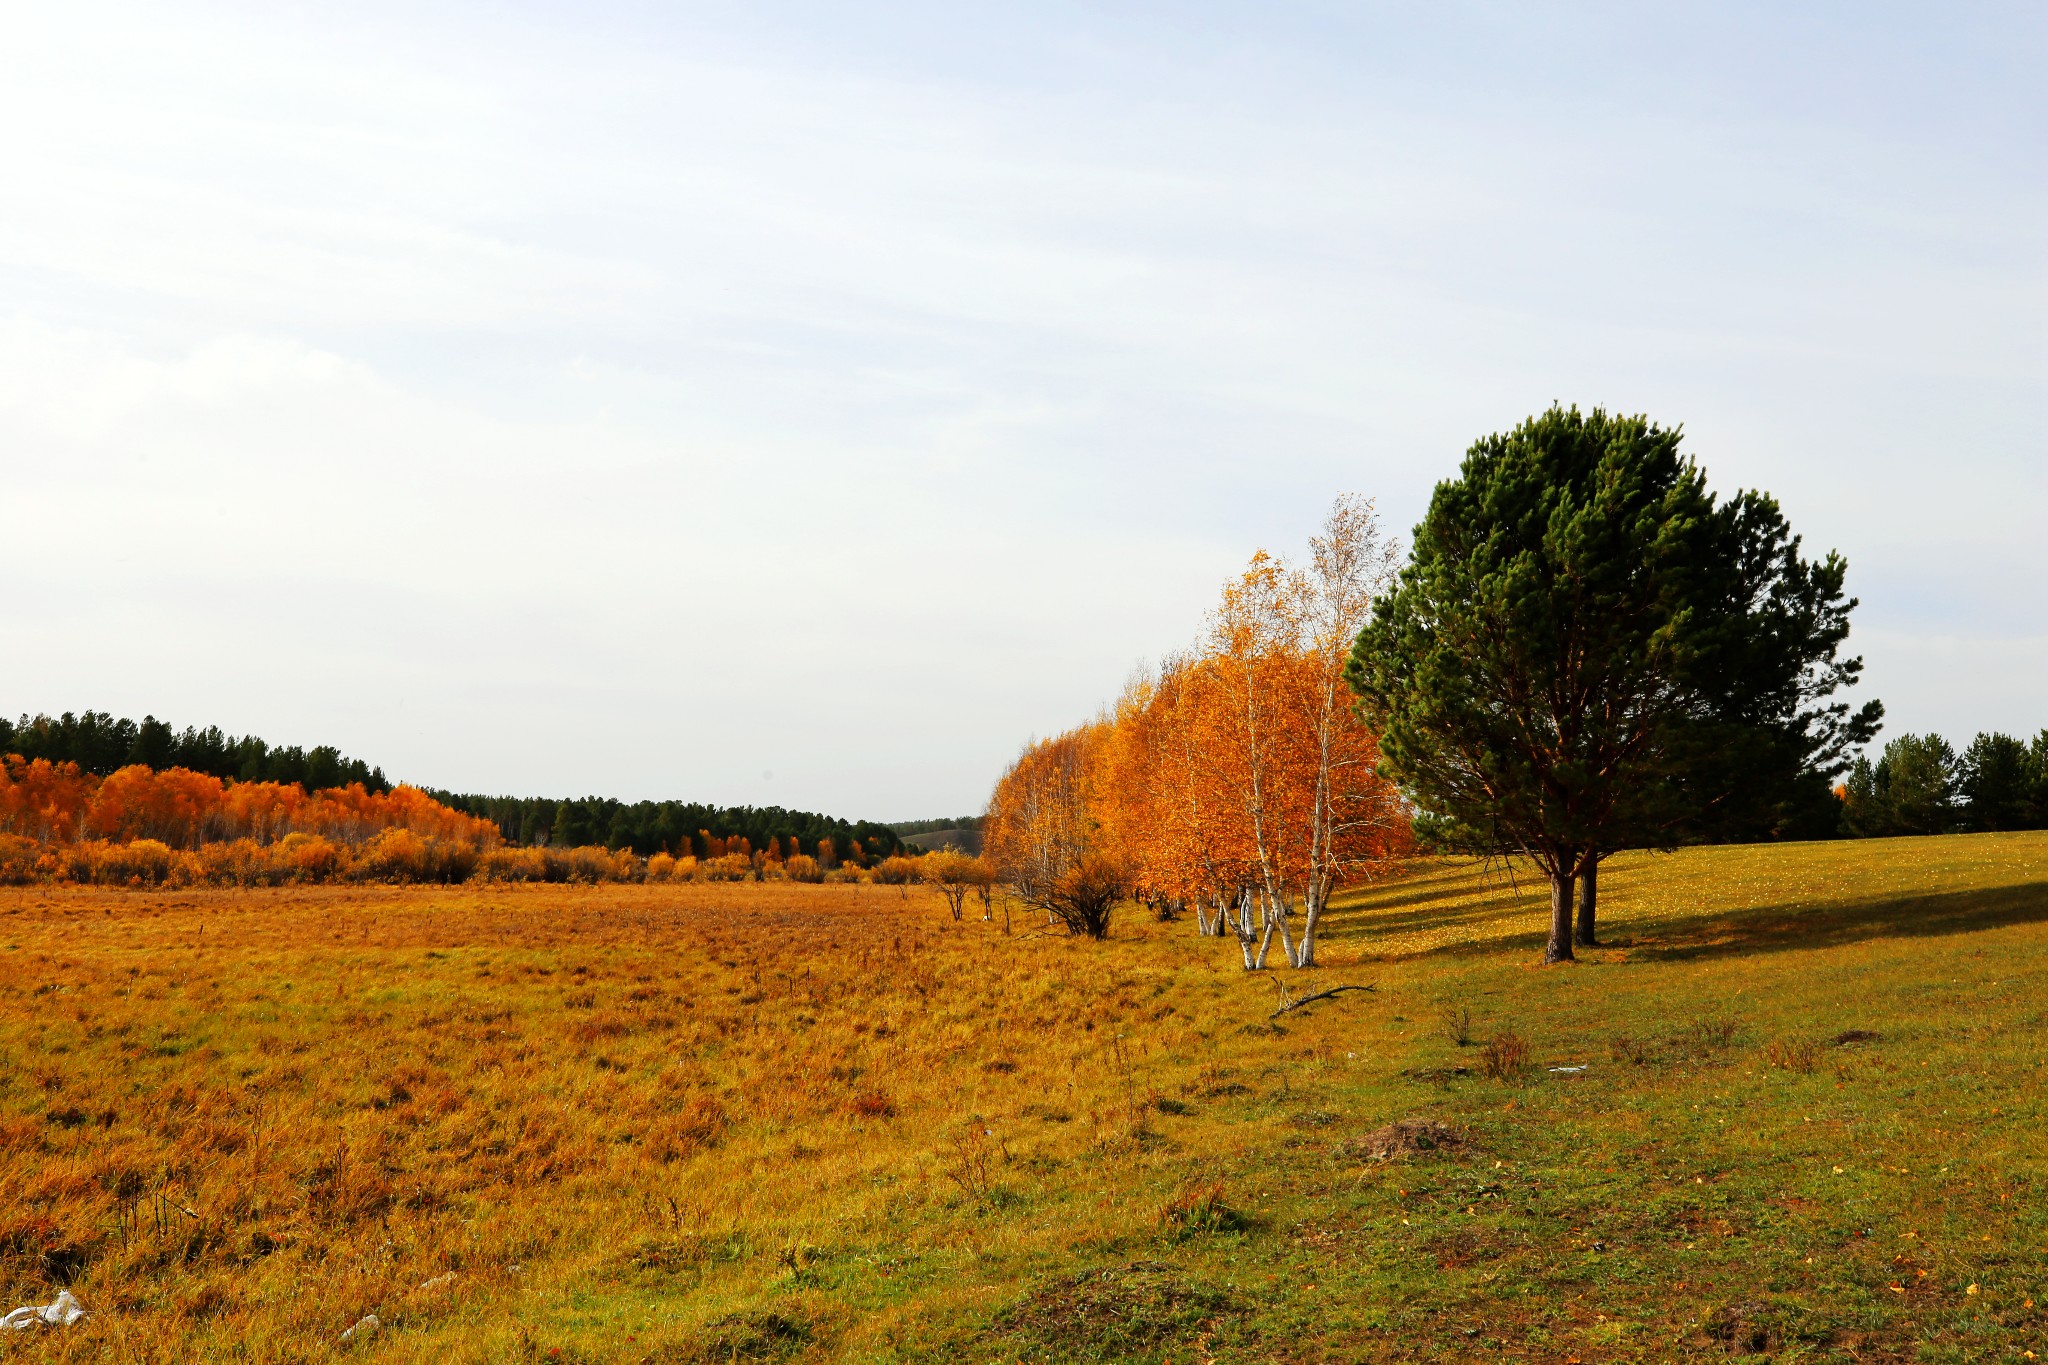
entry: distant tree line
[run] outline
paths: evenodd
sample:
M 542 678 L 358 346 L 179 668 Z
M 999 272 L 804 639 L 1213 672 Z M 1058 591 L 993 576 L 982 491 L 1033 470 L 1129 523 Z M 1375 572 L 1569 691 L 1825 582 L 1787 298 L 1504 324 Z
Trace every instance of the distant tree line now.
M 2043 730 L 2029 743 L 2002 733 L 1979 733 L 1959 755 L 1939 734 L 1903 734 L 1892 740 L 1874 763 L 1866 756 L 1856 760 L 1843 786 L 1843 820 L 1850 833 L 1866 837 L 2022 830 L 2048 828 L 2048 730 Z
M 477 795 L 427 789 L 435 799 L 457 810 L 494 821 L 506 842 L 531 846 L 571 847 L 596 845 L 646 856 L 658 853 L 709 858 L 724 852 L 709 842 L 743 838 L 757 850 L 777 841 L 814 856 L 824 843 L 828 858 L 849 856 L 858 845 L 860 862 L 891 856 L 905 849 L 895 829 L 869 821 L 851 822 L 811 812 L 752 806 L 723 807 L 675 801 L 629 803 L 602 797 L 562 799 Z
M 76 764 L 82 772 L 102 777 L 136 763 L 158 771 L 179 767 L 229 781 L 295 783 L 309 791 L 359 784 L 375 795 L 392 789 L 381 769 L 347 757 L 331 746 L 273 746 L 253 735 L 230 736 L 216 726 L 177 729 L 149 715 L 139 722 L 90 710 L 79 713 L 22 715 L 17 722 L 0 718 L 0 754 L 17 754 L 26 759 Z
M 765 849 L 773 840 L 816 857 L 824 840 L 827 862 L 845 858 L 864 863 L 906 851 L 896 831 L 886 825 L 771 807 L 725 807 L 673 801 L 627 803 L 597 796 L 566 800 L 461 794 L 428 790 L 433 798 L 466 814 L 492 820 L 507 843 L 564 848 L 598 845 L 614 851 L 712 857 L 724 852 L 708 841 L 746 839 L 752 848 Z M 371 795 L 389 792 L 394 786 L 381 769 L 331 747 L 274 746 L 253 735 L 232 736 L 215 726 L 178 729 L 149 715 L 139 722 L 88 710 L 0 721 L 0 753 L 77 765 L 80 772 L 101 778 L 138 763 L 158 772 L 178 767 L 231 782 L 297 784 L 308 792 L 360 783 Z

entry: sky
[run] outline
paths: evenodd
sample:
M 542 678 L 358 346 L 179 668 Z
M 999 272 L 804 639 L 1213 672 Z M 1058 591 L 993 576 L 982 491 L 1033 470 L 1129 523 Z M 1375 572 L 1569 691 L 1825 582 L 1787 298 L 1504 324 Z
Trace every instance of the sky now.
M 1191 640 L 1222 582 L 1257 549 L 1297 552 L 1339 492 L 1368 495 L 1403 538 L 1471 442 L 1561 400 L 1679 424 L 1717 490 L 1768 489 L 1812 550 L 1845 554 L 1866 683 L 1899 731 L 2034 733 L 2048 717 L 2048 11 L 2037 5 L 1021 4 L 110 4 L 0 5 L 0 571 L 8 590 L 0 711 L 100 709 L 344 749 L 403 779 L 457 790 L 767 804 L 900 820 L 975 811 L 1020 745 L 1088 717 L 1142 664 Z

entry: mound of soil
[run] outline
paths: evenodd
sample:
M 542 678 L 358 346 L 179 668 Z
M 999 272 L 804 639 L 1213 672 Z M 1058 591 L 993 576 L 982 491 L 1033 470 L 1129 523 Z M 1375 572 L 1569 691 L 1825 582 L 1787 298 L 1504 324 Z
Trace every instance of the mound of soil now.
M 991 1333 L 1061 1358 L 1110 1359 L 1204 1336 L 1244 1314 L 1246 1308 L 1230 1294 L 1196 1283 L 1177 1268 L 1160 1262 L 1136 1262 L 1126 1266 L 1101 1268 L 1050 1281 L 996 1316 Z
M 1722 1346 L 1727 1353 L 1737 1355 L 1758 1355 L 1770 1353 L 1778 1345 L 1778 1334 L 1765 1305 L 1755 1302 L 1745 1302 L 1716 1308 L 1709 1316 L 1705 1324 L 1707 1335 Z
M 1455 1130 L 1437 1121 L 1425 1119 L 1403 1119 L 1344 1144 L 1346 1155 L 1381 1161 L 1440 1151 L 1456 1150 L 1466 1145 L 1465 1139 Z
M 711 1365 L 715 1362 L 764 1362 L 785 1360 L 801 1351 L 811 1342 L 813 1334 L 810 1325 L 799 1318 L 776 1312 L 730 1315 L 707 1324 L 693 1350 L 684 1358 L 693 1364 Z

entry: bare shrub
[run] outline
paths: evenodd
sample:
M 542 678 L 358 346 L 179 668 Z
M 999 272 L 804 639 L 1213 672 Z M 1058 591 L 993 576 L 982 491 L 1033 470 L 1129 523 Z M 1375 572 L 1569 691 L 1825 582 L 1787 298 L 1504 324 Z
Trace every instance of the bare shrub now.
M 1488 1078 L 1504 1083 L 1514 1083 L 1524 1079 L 1532 1068 L 1531 1049 L 1528 1040 L 1510 1027 L 1497 1033 L 1482 1046 L 1480 1053 L 1481 1070 Z
M 1455 1046 L 1462 1048 L 1471 1045 L 1472 1014 L 1469 1008 L 1454 1001 L 1444 1001 L 1439 1010 L 1439 1024 L 1442 1035 Z
M 1107 938 L 1113 908 L 1123 895 L 1124 879 L 1120 868 L 1105 856 L 1089 855 L 1057 880 L 1043 902 L 1044 907 L 1069 933 L 1098 939 Z
M 1741 1027 L 1740 1021 L 1731 1017 L 1724 1016 L 1719 1018 L 1695 1021 L 1687 1032 L 1686 1039 L 1697 1050 L 1704 1051 L 1724 1049 L 1732 1045 Z
M 1613 1060 L 1637 1066 L 1648 1066 L 1657 1060 L 1657 1051 L 1652 1043 L 1625 1035 L 1621 1035 L 1609 1040 L 1609 1055 Z
M 996 1190 L 995 1177 L 996 1166 L 1008 1157 L 991 1131 L 980 1120 L 973 1120 L 957 1132 L 953 1140 L 951 1158 L 945 1165 L 946 1176 L 957 1185 L 964 1195 L 978 1203 L 988 1203 Z
M 1765 1045 L 1763 1052 L 1767 1063 L 1774 1068 L 1808 1074 L 1818 1069 L 1822 1045 L 1812 1040 L 1792 1041 L 1773 1040 Z

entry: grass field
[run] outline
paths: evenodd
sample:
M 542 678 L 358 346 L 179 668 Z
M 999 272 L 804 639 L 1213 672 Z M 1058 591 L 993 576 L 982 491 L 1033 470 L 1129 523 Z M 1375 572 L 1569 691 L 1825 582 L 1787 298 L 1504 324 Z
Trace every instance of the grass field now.
M 1269 1020 L 1293 974 L 1244 975 L 1230 946 L 1127 912 L 1106 944 L 950 919 L 930 893 L 882 887 L 661 886 L 144 892 L 20 888 L 0 894 L 0 1308 L 70 1287 L 94 1316 L 69 1330 L 9 1334 L 0 1360 L 215 1361 L 1212 1360 L 2021 1360 L 2048 1356 L 2048 834 L 1703 850 L 1616 860 L 1602 876 L 1608 946 L 1570 967 L 1540 969 L 1544 887 L 1434 863 L 1346 902 L 1313 985 L 1376 985 Z

